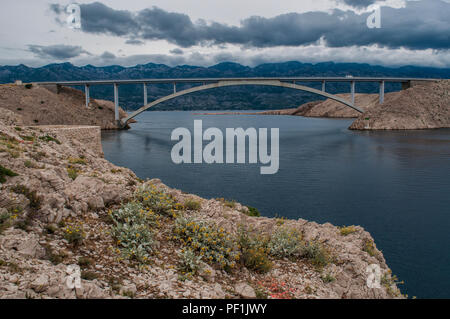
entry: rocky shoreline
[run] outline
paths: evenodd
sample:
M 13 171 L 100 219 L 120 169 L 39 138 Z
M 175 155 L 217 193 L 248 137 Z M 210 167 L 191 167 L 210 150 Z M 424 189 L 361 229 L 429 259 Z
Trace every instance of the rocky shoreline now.
M 158 180 L 142 181 L 129 169 L 115 166 L 102 157 L 99 135 L 100 127 L 88 129 L 79 126 L 35 127 L 13 125 L 0 118 L 0 167 L 1 171 L 0 216 L 0 298 L 403 298 L 381 252 L 377 248 L 371 235 L 359 226 L 337 227 L 327 223 L 322 225 L 304 220 L 257 217 L 254 209 L 223 199 L 206 199 L 168 187 Z M 381 288 L 369 288 L 366 283 L 368 265 L 379 265 L 381 272 Z M 80 268 L 81 286 L 73 287 L 67 284 L 73 270 Z M 87 145 L 79 138 L 86 137 L 88 131 L 96 142 Z

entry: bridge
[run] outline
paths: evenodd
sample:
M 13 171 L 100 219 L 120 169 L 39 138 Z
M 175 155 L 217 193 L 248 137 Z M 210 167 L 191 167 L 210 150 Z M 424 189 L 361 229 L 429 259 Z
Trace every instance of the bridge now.
M 366 77 L 356 77 L 348 76 L 346 77 L 293 77 L 249 78 L 191 78 L 169 79 L 150 79 L 128 80 L 104 80 L 82 81 L 36 82 L 36 84 L 46 87 L 56 87 L 56 93 L 61 86 L 84 86 L 86 102 L 86 107 L 88 107 L 90 102 L 90 87 L 94 85 L 112 85 L 114 89 L 115 119 L 118 124 L 123 127 L 133 118 L 150 108 L 161 103 L 187 94 L 222 87 L 246 85 L 256 85 L 282 87 L 304 91 L 316 94 L 336 101 L 361 113 L 365 112 L 361 108 L 355 105 L 355 90 L 356 82 L 374 82 L 379 83 L 379 102 L 381 105 L 384 101 L 385 87 L 385 82 L 402 83 L 402 89 L 406 89 L 418 82 L 431 81 L 436 81 L 439 79 L 413 78 Z M 131 114 L 126 118 L 121 120 L 119 116 L 119 85 L 143 85 L 143 106 Z M 350 84 L 351 101 L 348 101 L 337 96 L 326 92 L 326 82 L 346 82 Z M 173 84 L 173 93 L 167 96 L 158 99 L 149 103 L 147 93 L 148 86 L 154 84 Z M 298 84 L 298 82 L 320 82 L 322 86 L 321 90 Z M 199 85 L 181 91 L 177 91 L 177 84 L 197 84 Z

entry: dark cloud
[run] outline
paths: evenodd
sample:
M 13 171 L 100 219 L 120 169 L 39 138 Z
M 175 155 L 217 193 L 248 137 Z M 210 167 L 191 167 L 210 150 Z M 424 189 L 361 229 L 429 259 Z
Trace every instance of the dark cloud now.
M 116 58 L 116 56 L 114 54 L 107 51 L 105 51 L 100 57 L 101 59 L 106 60 L 111 60 Z
M 213 45 L 232 44 L 255 47 L 298 46 L 313 44 L 323 41 L 330 47 L 340 47 L 374 45 L 390 48 L 427 49 L 450 49 L 450 20 L 448 16 L 450 4 L 440 0 L 424 0 L 420 1 L 408 1 L 405 8 L 381 7 L 382 29 L 369 29 L 365 23 L 370 13 L 358 14 L 352 11 L 333 10 L 329 13 L 325 12 L 290 13 L 270 18 L 255 16 L 242 20 L 240 26 L 231 26 L 215 22 L 207 23 L 202 20 L 193 23 L 188 15 L 168 12 L 156 7 L 142 10 L 135 13 L 110 8 L 98 2 L 81 5 L 82 31 L 90 33 L 107 34 L 145 40 L 165 40 L 183 47 L 190 47 L 196 45 Z M 347 3 L 355 5 L 372 2 L 368 0 L 343 0 Z
M 341 2 L 353 7 L 358 8 L 366 8 L 371 5 L 378 1 L 376 0 L 338 0 L 336 1 Z M 379 2 L 384 1 L 386 0 L 379 0 Z
M 88 52 L 84 50 L 81 46 L 59 45 L 42 46 L 40 45 L 28 45 L 28 50 L 38 57 L 43 59 L 47 59 L 64 60 L 74 58 L 79 56 L 84 53 L 89 54 Z
M 179 48 L 174 48 L 176 49 L 170 50 L 170 53 L 177 55 L 181 55 L 185 52 Z
M 143 41 L 135 39 L 129 39 L 124 43 L 131 45 L 143 45 L 144 43 Z

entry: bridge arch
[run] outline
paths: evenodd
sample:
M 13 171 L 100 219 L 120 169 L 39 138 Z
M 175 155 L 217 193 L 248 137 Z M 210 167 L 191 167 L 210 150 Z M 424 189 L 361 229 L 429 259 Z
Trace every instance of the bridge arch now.
M 125 126 L 129 120 L 135 117 L 148 109 L 161 103 L 178 97 L 196 92 L 217 88 L 222 87 L 246 85 L 260 85 L 281 87 L 294 89 L 308 92 L 323 96 L 341 103 L 363 114 L 363 110 L 357 107 L 350 102 L 335 95 L 309 87 L 292 83 L 284 82 L 277 80 L 231 80 L 229 81 L 223 80 L 215 83 L 194 87 L 174 93 L 156 100 L 140 108 L 121 121 L 121 125 Z

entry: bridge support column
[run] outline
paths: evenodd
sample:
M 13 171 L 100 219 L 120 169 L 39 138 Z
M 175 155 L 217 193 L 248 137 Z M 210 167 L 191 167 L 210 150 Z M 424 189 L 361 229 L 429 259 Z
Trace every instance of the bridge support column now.
M 120 86 L 116 83 L 114 83 L 114 96 L 115 114 L 115 120 L 116 122 L 120 121 L 119 108 L 119 95 L 118 86 Z
M 322 81 L 322 91 L 325 92 L 326 90 L 326 81 Z
M 85 92 L 86 104 L 86 108 L 90 107 L 89 106 L 90 100 L 90 94 L 89 87 L 90 89 L 89 85 L 85 85 Z
M 381 81 L 380 83 L 379 94 L 379 104 L 383 104 L 384 102 L 385 86 L 385 81 Z
M 351 102 L 354 107 L 355 101 L 355 81 L 352 81 L 351 84 Z
M 173 93 L 175 94 L 177 91 L 176 84 L 174 81 L 173 86 Z
M 144 105 L 147 105 L 148 103 L 147 86 L 147 85 L 145 82 L 143 85 L 144 103 Z

